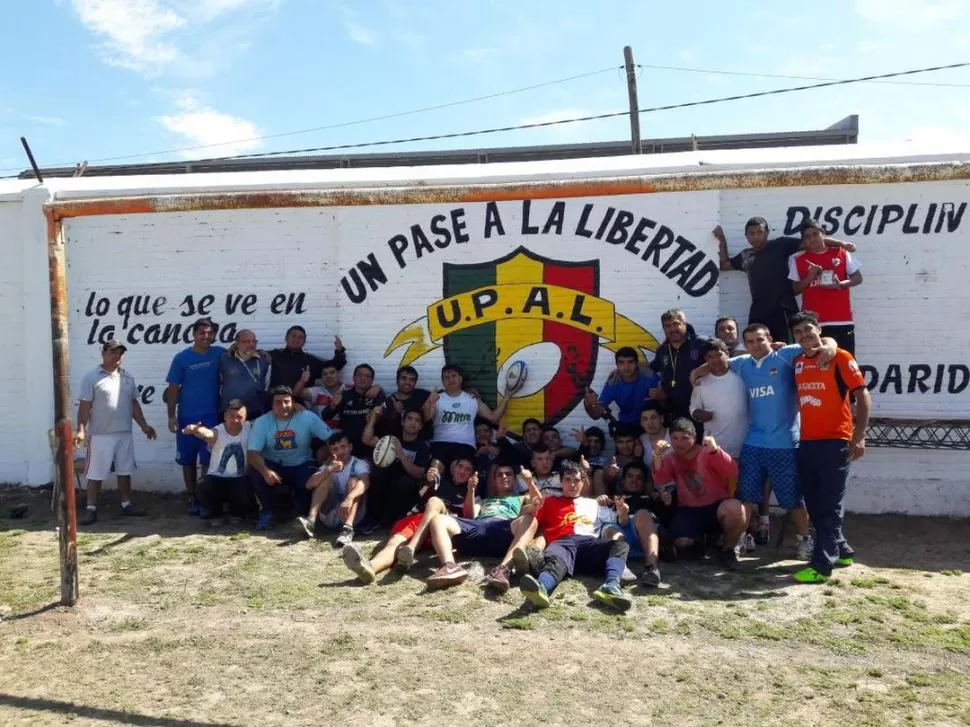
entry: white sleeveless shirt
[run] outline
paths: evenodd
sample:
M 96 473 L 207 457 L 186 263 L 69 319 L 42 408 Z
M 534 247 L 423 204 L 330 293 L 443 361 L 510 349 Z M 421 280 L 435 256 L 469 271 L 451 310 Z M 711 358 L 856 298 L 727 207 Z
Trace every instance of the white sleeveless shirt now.
M 433 442 L 445 442 L 466 444 L 475 447 L 475 429 L 474 422 L 478 412 L 478 401 L 470 393 L 462 392 L 454 397 L 442 391 L 437 402 L 437 410 L 434 420 Z
M 227 433 L 224 422 L 213 429 L 218 433 L 216 442 L 211 451 L 210 464 L 208 475 L 225 478 L 240 477 L 246 474 L 248 442 L 252 424 L 247 421 L 242 424 L 241 431 L 236 436 Z

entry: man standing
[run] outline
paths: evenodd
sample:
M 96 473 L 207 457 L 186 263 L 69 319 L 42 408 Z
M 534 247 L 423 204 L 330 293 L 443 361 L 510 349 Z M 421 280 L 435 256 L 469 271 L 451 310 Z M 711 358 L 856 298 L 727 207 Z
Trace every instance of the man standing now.
M 282 485 L 290 488 L 296 508 L 301 512 L 309 509 L 310 497 L 306 484 L 318 468 L 311 447 L 313 437 L 326 442 L 334 432 L 317 416 L 307 409 L 294 409 L 292 390 L 284 386 L 271 389 L 272 410 L 254 421 L 248 444 L 248 463 L 260 509 L 257 527 L 262 530 L 272 527 L 278 486 Z
M 791 256 L 789 263 L 789 275 L 794 293 L 802 295 L 802 311 L 812 311 L 821 325 L 821 335 L 835 339 L 839 347 L 854 357 L 855 351 L 854 327 L 849 289 L 863 283 L 858 261 L 845 248 L 827 249 L 824 231 L 816 220 L 810 219 L 801 224 L 801 233 L 804 250 Z
M 685 313 L 679 309 L 669 309 L 660 316 L 666 339 L 657 351 L 650 368 L 660 376 L 660 384 L 650 391 L 650 396 L 663 404 L 669 420 L 681 417 L 689 418 L 692 389 L 690 374 L 694 369 L 703 364 L 703 341 L 696 336 L 687 321 Z M 697 427 L 699 433 L 703 431 L 703 425 Z
M 738 374 L 729 369 L 729 354 L 726 344 L 718 338 L 707 339 L 704 345 L 704 355 L 710 374 L 696 383 L 693 389 L 691 403 L 691 414 L 693 419 L 704 424 L 708 435 L 713 437 L 732 458 L 738 459 L 748 427 L 748 393 L 744 383 Z
M 212 346 L 218 327 L 206 316 L 195 321 L 192 327 L 194 339 L 193 345 L 176 354 L 171 363 L 166 380 L 168 384 L 165 397 L 167 407 L 169 431 L 176 435 L 177 453 L 176 462 L 182 466 L 184 485 L 190 499 L 190 513 L 197 516 L 201 510 L 195 492 L 198 475 L 198 465 L 209 466 L 210 453 L 204 441 L 183 433 L 184 426 L 197 422 L 211 429 L 219 424 L 220 361 L 226 350 L 220 346 Z
M 131 503 L 131 475 L 135 465 L 133 448 L 132 419 L 136 422 L 149 440 L 156 439 L 156 431 L 147 424 L 138 400 L 138 391 L 134 378 L 120 366 L 127 349 L 123 344 L 111 339 L 102 346 L 102 364 L 86 375 L 82 381 L 78 411 L 78 426 L 74 445 L 80 448 L 87 442 L 86 499 L 86 511 L 80 522 L 81 526 L 93 525 L 97 520 L 97 506 L 101 485 L 114 464 L 121 500 L 121 515 L 138 516 L 146 514 Z
M 302 326 L 294 325 L 287 330 L 285 337 L 285 348 L 272 350 L 270 354 L 272 366 L 271 376 L 269 384 L 271 388 L 282 385 L 294 389 L 305 369 L 309 369 L 309 382 L 314 383 L 321 377 L 322 369 L 327 362 L 314 355 L 304 351 L 303 347 L 306 341 L 306 331 Z M 345 350 L 340 337 L 334 337 L 334 357 L 331 362 L 341 371 L 347 360 Z
M 844 499 L 850 462 L 865 455 L 865 437 L 871 409 L 871 397 L 856 360 L 845 350 L 839 349 L 830 363 L 823 363 L 817 352 L 820 345 L 821 325 L 811 313 L 799 313 L 792 317 L 793 334 L 804 352 L 793 362 L 801 423 L 801 441 L 797 453 L 798 467 L 809 515 L 816 531 L 816 542 L 809 567 L 796 572 L 793 577 L 798 583 L 824 583 L 830 577 L 833 565 L 847 566 L 853 564 L 855 554 L 843 534 Z M 855 418 L 852 412 L 851 397 L 855 399 Z
M 608 412 L 610 404 L 616 402 L 620 411 L 616 419 L 620 424 L 638 425 L 640 413 L 649 396 L 650 390 L 658 386 L 659 378 L 655 373 L 646 373 L 640 369 L 640 356 L 634 347 L 622 347 L 615 353 L 618 378 L 608 380 L 598 398 L 592 390 L 588 390 L 584 398 L 584 406 L 587 413 L 592 419 L 600 419 Z
M 426 389 L 417 388 L 418 372 L 411 366 L 401 366 L 396 373 L 397 390 L 387 399 L 388 406 L 384 408 L 376 431 L 383 435 L 393 435 L 400 438 L 402 434 L 402 418 L 406 411 L 421 411 L 430 393 Z M 429 422 L 424 425 L 424 437 L 430 437 L 432 433 L 432 428 Z
M 384 402 L 385 396 L 381 388 L 374 384 L 375 372 L 369 364 L 364 363 L 355 367 L 353 374 L 353 386 L 348 389 L 339 390 L 334 394 L 331 402 L 321 413 L 321 417 L 326 421 L 338 416 L 341 423 L 341 430 L 347 434 L 353 446 L 355 456 L 369 461 L 374 450 L 363 442 L 363 436 L 368 418 L 372 410 Z
M 791 342 L 791 334 L 788 324 L 789 317 L 799 310 L 791 286 L 788 282 L 789 258 L 801 249 L 802 243 L 800 239 L 788 237 L 768 240 L 769 230 L 767 222 L 763 217 L 752 217 L 745 225 L 745 236 L 750 246 L 732 257 L 728 257 L 727 242 L 721 226 L 714 227 L 713 234 L 719 243 L 720 267 L 721 271 L 734 270 L 743 271 L 747 274 L 751 298 L 748 324 L 761 323 L 767 326 L 773 339 L 782 342 Z M 825 244 L 848 251 L 855 251 L 855 244 L 826 238 Z
M 741 342 L 739 338 L 739 330 L 737 321 L 733 317 L 727 316 L 721 316 L 715 321 L 714 332 L 714 337 L 723 341 L 727 347 L 729 358 L 741 352 Z
M 270 364 L 269 357 L 257 351 L 257 340 L 254 332 L 247 329 L 239 331 L 233 344 L 222 357 L 219 364 L 221 384 L 220 411 L 225 412 L 231 400 L 239 400 L 244 403 L 246 412 L 250 422 L 265 413 Z

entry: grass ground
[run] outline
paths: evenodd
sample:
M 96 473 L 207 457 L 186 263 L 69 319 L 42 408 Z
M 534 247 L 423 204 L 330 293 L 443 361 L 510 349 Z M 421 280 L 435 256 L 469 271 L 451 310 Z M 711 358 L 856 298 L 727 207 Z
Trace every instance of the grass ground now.
M 57 548 L 45 495 L 0 490 L 0 725 L 229 725 L 560 724 L 609 723 L 935 725 L 970 724 L 970 575 L 970 530 L 966 521 L 895 517 L 852 517 L 846 529 L 862 561 L 823 587 L 795 587 L 787 577 L 795 564 L 771 549 L 745 562 L 746 571 L 732 575 L 704 562 L 665 567 L 663 589 L 636 597 L 633 611 L 621 617 L 592 606 L 593 581 L 567 581 L 544 613 L 526 607 L 517 588 L 498 598 L 471 583 L 443 592 L 427 592 L 421 579 L 435 567 L 426 555 L 408 576 L 389 575 L 377 586 L 358 586 L 329 542 L 294 540 L 285 526 L 265 537 L 242 530 L 200 531 L 173 500 L 142 501 L 154 514 L 141 520 L 107 517 L 79 538 L 81 600 L 75 609 L 45 608 L 58 596 Z M 12 501 L 31 504 L 26 520 L 2 519 Z

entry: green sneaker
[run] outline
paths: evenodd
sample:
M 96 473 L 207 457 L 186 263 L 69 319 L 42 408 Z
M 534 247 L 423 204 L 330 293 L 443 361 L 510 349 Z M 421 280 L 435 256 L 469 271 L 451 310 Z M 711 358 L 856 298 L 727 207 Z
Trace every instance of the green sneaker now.
M 846 555 L 838 558 L 835 564 L 838 567 L 846 567 L 850 566 L 854 564 L 854 555 Z
M 822 573 L 811 567 L 809 567 L 798 571 L 793 574 L 793 578 L 796 582 L 804 584 L 821 584 L 827 582 L 830 577 Z
M 520 582 L 520 589 L 528 600 L 538 609 L 543 609 L 549 607 L 551 601 L 547 590 L 537 578 L 529 574 L 523 576 Z
M 631 597 L 623 592 L 619 584 L 615 581 L 605 583 L 598 589 L 593 594 L 594 599 L 607 606 L 621 612 L 625 612 L 630 609 L 632 605 L 632 601 Z

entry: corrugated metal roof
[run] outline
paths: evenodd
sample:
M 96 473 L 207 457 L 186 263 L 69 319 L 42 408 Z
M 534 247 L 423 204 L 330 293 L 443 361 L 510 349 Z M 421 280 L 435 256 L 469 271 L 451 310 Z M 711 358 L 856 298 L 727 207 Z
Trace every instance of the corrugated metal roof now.
M 479 164 L 612 157 L 630 154 L 630 141 L 614 141 L 570 144 L 371 154 L 292 156 L 93 166 L 86 168 L 84 176 L 118 176 L 284 170 L 339 169 Z M 729 135 L 697 136 L 642 140 L 643 155 L 649 155 L 681 152 L 855 144 L 859 134 L 859 120 L 857 115 L 851 115 L 823 130 L 771 132 Z M 73 167 L 41 168 L 43 177 L 72 177 L 76 171 Z M 34 176 L 31 170 L 25 170 L 19 177 L 26 178 Z

